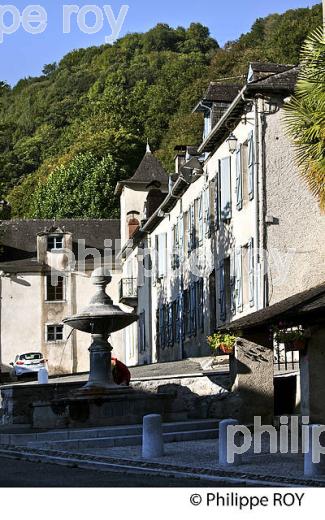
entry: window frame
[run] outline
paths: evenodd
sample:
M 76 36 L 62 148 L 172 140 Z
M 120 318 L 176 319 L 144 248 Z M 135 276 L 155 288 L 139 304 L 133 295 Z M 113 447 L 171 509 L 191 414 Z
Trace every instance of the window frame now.
M 63 250 L 64 248 L 64 235 L 62 234 L 51 234 L 47 236 L 47 252 L 58 251 Z M 55 246 L 50 248 L 49 242 L 51 241 L 49 240 L 53 240 L 53 244 Z M 61 242 L 61 247 L 57 247 L 57 242 Z
M 54 292 L 54 296 L 55 295 L 53 299 L 49 297 L 49 282 L 51 281 L 52 275 L 48 273 L 45 277 L 45 303 L 59 303 L 66 302 L 66 282 L 65 277 L 60 275 L 56 278 L 58 278 L 58 284 L 60 279 L 61 281 L 62 279 L 62 298 L 56 298 L 56 290 L 57 292 L 59 286 L 53 286 L 51 283 L 51 287 Z
M 64 325 L 59 323 L 55 323 L 57 324 L 48 324 L 46 325 L 45 334 L 46 343 L 61 343 L 65 341 L 64 336 Z M 53 339 L 49 338 L 50 331 L 48 330 L 53 327 Z M 60 336 L 62 333 L 62 338 L 57 338 L 58 332 L 58 328 L 62 329 L 60 333 L 59 331 Z

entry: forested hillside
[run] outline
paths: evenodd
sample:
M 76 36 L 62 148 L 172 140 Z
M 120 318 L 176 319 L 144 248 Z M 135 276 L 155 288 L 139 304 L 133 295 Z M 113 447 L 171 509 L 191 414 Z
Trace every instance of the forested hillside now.
M 173 29 L 161 23 L 145 34 L 129 34 L 112 45 L 76 50 L 65 56 L 59 64 L 44 65 L 42 77 L 22 79 L 12 90 L 4 81 L 0 83 L 0 196 L 10 200 L 15 217 L 109 217 L 117 214 L 118 201 L 112 198 L 116 180 L 130 176 L 142 157 L 147 137 L 168 170 L 172 169 L 173 147 L 178 143 L 198 143 L 201 135 L 201 116 L 191 114 L 191 110 L 210 81 L 236 76 L 236 82 L 244 82 L 248 61 L 265 60 L 283 63 L 298 63 L 301 45 L 307 34 L 321 24 L 321 4 L 309 9 L 291 10 L 282 15 L 274 14 L 256 21 L 250 32 L 220 48 L 217 42 L 211 38 L 208 29 L 199 24 L 193 24 L 187 29 L 181 28 Z M 69 198 L 73 189 L 73 205 Z

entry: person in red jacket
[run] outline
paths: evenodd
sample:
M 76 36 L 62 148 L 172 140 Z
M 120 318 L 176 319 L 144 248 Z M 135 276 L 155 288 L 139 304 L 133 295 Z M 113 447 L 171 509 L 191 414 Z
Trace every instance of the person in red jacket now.
M 126 365 L 119 361 L 116 357 L 112 357 L 112 369 L 114 382 L 118 385 L 122 385 L 129 386 L 130 382 L 131 376 L 130 372 Z

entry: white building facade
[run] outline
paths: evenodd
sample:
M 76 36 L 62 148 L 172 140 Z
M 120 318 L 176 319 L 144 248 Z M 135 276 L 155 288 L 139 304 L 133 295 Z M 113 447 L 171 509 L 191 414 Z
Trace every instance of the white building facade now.
M 244 87 L 211 84 L 208 91 L 195 110 L 204 112 L 205 118 L 203 142 L 198 148 L 177 146 L 176 173 L 169 178 L 169 192 L 155 211 L 149 215 L 142 214 L 141 223 L 131 242 L 122 243 L 123 277 L 131 273 L 137 287 L 133 305 L 140 317 L 139 323 L 126 332 L 126 357 L 131 364 L 178 360 L 183 358 L 209 355 L 207 336 L 235 320 L 323 282 L 325 277 L 325 217 L 321 213 L 318 202 L 308 190 L 295 161 L 293 148 L 286 135 L 283 117 L 285 100 L 293 93 L 297 77 L 297 67 L 270 64 L 251 64 L 247 82 Z

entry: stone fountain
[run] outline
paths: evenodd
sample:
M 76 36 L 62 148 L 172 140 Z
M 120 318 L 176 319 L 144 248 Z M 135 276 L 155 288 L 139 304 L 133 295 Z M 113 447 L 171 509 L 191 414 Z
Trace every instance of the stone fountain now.
M 145 414 L 160 413 L 166 421 L 179 418 L 173 404 L 175 392 L 154 392 L 138 391 L 128 387 L 116 385 L 113 379 L 111 363 L 111 355 L 112 347 L 109 342 L 110 335 L 137 321 L 137 315 L 124 312 L 119 306 L 115 305 L 105 290 L 112 278 L 108 270 L 100 267 L 92 273 L 91 280 L 96 289 L 95 295 L 91 298 L 90 304 L 79 314 L 65 318 L 64 323 L 73 329 L 91 334 L 90 357 L 90 371 L 88 381 L 86 385 L 77 380 L 56 383 L 54 379 L 46 385 L 29 385 L 8 387 L 1 392 L 5 403 L 5 424 L 27 424 L 38 429 L 73 428 L 135 424 L 141 423 Z
M 109 336 L 113 333 L 125 328 L 139 319 L 137 315 L 125 312 L 118 306 L 114 305 L 112 300 L 107 294 L 105 290 L 112 279 L 109 271 L 103 267 L 95 270 L 91 276 L 91 282 L 97 289 L 96 293 L 92 298 L 89 305 L 79 314 L 65 319 L 64 323 L 77 330 L 91 334 L 92 342 L 89 349 L 90 355 L 90 371 L 88 383 L 76 392 L 76 395 L 95 396 L 106 395 L 113 392 L 126 391 L 128 388 L 122 388 L 115 384 L 113 380 L 111 364 L 111 355 L 112 347 L 108 341 Z

